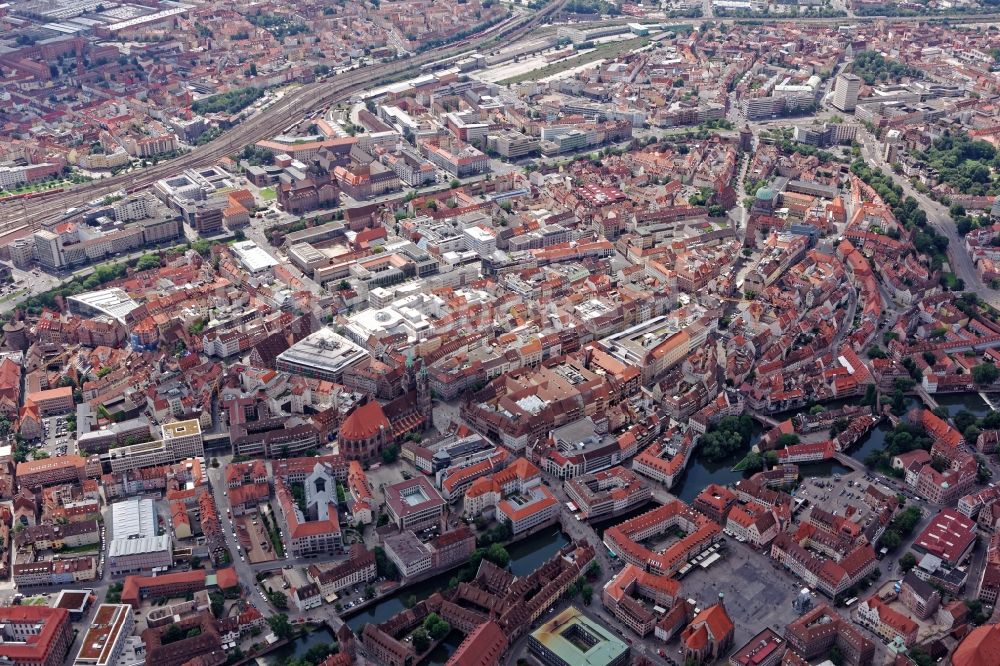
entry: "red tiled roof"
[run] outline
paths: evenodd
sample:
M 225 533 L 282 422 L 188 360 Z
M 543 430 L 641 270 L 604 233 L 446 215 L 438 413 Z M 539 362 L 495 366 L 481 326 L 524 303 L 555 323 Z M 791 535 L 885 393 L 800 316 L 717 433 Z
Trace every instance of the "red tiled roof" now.
M 0 608 L 0 624 L 13 623 L 23 624 L 36 623 L 41 624 L 39 633 L 26 637 L 23 642 L 5 642 L 0 650 L 5 658 L 12 659 L 14 664 L 46 663 L 51 656 L 49 653 L 58 637 L 58 630 L 68 631 L 69 617 L 68 610 L 61 608 L 51 608 L 44 606 L 12 606 Z
M 998 663 L 997 656 L 1000 652 L 1000 624 L 992 624 L 979 627 L 970 632 L 954 651 L 951 658 L 952 666 L 994 666 Z
M 216 578 L 217 586 L 223 590 L 239 587 L 239 582 L 237 574 L 233 567 L 227 567 L 216 572 Z
M 382 408 L 378 402 L 371 400 L 355 409 L 344 421 L 340 428 L 339 434 L 342 439 L 351 440 L 361 440 L 376 436 L 382 429 L 391 430 L 391 425 Z

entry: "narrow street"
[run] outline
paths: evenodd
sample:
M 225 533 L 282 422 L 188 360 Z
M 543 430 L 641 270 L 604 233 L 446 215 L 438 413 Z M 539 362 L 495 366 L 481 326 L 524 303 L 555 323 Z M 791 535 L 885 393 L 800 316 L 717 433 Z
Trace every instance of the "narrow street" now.
M 232 559 L 232 565 L 237 574 L 248 600 L 252 602 L 265 617 L 272 615 L 273 611 L 270 603 L 264 596 L 257 584 L 255 572 L 266 568 L 260 565 L 252 565 L 245 561 L 240 559 L 239 545 L 234 533 L 228 494 L 222 494 L 226 486 L 223 476 L 224 464 L 217 468 L 209 468 L 209 479 L 213 490 L 212 494 L 219 514 L 226 540 Z M 279 567 L 285 564 L 285 560 L 266 563 L 268 569 Z

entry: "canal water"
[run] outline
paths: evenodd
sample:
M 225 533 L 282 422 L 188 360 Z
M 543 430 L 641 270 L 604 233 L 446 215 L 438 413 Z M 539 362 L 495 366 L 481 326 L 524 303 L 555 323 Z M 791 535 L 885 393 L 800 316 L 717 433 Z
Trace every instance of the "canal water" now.
M 332 631 L 325 625 L 292 642 L 282 646 L 276 650 L 254 660 L 258 666 L 282 666 L 293 659 L 303 657 L 308 650 L 316 645 L 333 643 L 336 639 Z
M 345 621 L 355 633 L 360 634 L 365 623 L 381 623 L 405 609 L 404 600 L 412 595 L 419 601 L 425 599 L 435 592 L 444 590 L 458 570 L 453 570 L 431 578 L 404 589 L 384 599 Z M 523 576 L 537 569 L 570 541 L 557 525 L 508 546 L 507 550 L 511 558 L 509 568 L 515 575 Z M 462 641 L 463 636 L 460 632 L 454 631 L 432 651 L 424 663 L 436 666 L 445 664 Z M 261 666 L 276 666 L 276 664 L 267 664 Z
M 934 395 L 935 400 L 953 417 L 960 411 L 965 410 L 979 417 L 984 416 L 990 412 L 990 408 L 977 394 L 971 393 L 964 394 L 950 394 Z M 850 456 L 862 462 L 870 452 L 882 450 L 885 446 L 885 438 L 892 430 L 892 424 L 885 420 L 875 428 L 857 445 L 848 452 Z M 907 410 L 922 406 L 921 400 L 910 396 L 907 400 Z
M 365 623 L 381 623 L 405 609 L 404 599 L 412 595 L 419 601 L 425 599 L 433 593 L 445 589 L 449 581 L 458 571 L 454 570 L 436 576 L 406 588 L 389 596 L 351 617 L 346 622 L 355 633 L 359 633 Z M 535 570 L 564 546 L 569 543 L 569 539 L 556 525 L 506 547 L 511 559 L 509 568 L 515 575 L 522 576 Z
M 732 468 L 740 462 L 746 454 L 747 449 L 720 461 L 710 461 L 703 456 L 700 448 L 698 448 L 684 473 L 670 492 L 689 504 L 709 484 L 729 485 L 749 475 L 739 471 L 733 471 Z M 851 470 L 835 461 L 799 465 L 801 476 L 831 476 L 835 474 L 843 474 Z M 763 428 L 759 423 L 755 423 L 755 429 L 750 441 L 750 448 L 757 444 L 763 433 Z M 788 416 L 795 415 L 791 411 Z
M 671 492 L 684 501 L 690 504 L 699 493 L 709 484 L 729 485 L 751 474 L 731 470 L 744 457 L 745 452 L 721 461 L 711 462 L 703 459 L 697 451 L 684 474 Z M 805 477 L 815 476 L 820 477 L 848 473 L 851 469 L 835 461 L 825 461 L 816 463 L 800 464 L 800 476 Z
M 940 406 L 947 410 L 950 416 L 954 417 L 959 411 L 964 410 L 970 412 L 978 417 L 984 416 L 991 411 L 989 407 L 977 393 L 965 393 L 963 394 L 943 394 L 935 395 L 934 398 Z

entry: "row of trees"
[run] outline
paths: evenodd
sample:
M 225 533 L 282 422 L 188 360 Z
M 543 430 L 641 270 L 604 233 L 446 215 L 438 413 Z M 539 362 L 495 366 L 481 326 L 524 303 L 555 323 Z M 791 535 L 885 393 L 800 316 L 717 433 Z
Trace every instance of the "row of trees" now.
M 948 245 L 948 238 L 939 233 L 929 225 L 926 214 L 920 207 L 918 202 L 911 196 L 903 197 L 902 188 L 892 180 L 891 176 L 870 167 L 863 160 L 859 159 L 852 163 L 851 172 L 872 187 L 892 211 L 897 221 L 913 234 L 913 244 L 917 252 L 928 256 L 931 270 L 940 270 L 947 259 L 946 252 Z M 964 285 L 954 284 L 956 290 L 964 289 Z
M 154 252 L 143 255 L 137 259 L 131 261 L 100 264 L 93 267 L 90 275 L 85 278 L 77 277 L 60 286 L 26 299 L 23 304 L 28 313 L 39 314 L 43 308 L 58 309 L 60 299 L 93 290 L 110 282 L 124 278 L 127 274 L 130 266 L 139 271 L 155 268 L 161 264 L 161 253 Z M 174 251 L 182 251 L 192 248 L 204 257 L 209 257 L 212 241 L 198 240 L 193 242 L 177 246 Z
M 243 87 L 208 97 L 193 103 L 191 108 L 194 113 L 199 114 L 218 113 L 225 112 L 231 114 L 239 112 L 261 98 L 264 94 L 263 90 L 253 87 Z
M 894 550 L 899 547 L 903 540 L 911 534 L 919 522 L 921 515 L 921 511 L 919 507 L 915 506 L 909 506 L 901 512 L 893 519 L 880 540 L 879 545 L 886 548 L 890 551 Z

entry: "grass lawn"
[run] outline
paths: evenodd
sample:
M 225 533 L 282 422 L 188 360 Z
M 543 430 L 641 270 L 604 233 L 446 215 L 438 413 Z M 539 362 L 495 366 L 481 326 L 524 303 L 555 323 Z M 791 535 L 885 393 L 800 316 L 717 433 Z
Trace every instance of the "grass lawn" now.
M 6 196 L 38 192 L 65 186 L 72 182 L 63 178 L 59 180 L 35 183 L 31 184 L 26 184 L 11 190 L 0 190 L 0 196 Z
M 261 188 L 259 193 L 262 200 L 267 201 L 273 201 L 276 197 L 276 190 L 272 187 L 264 187 L 266 188 Z
M 500 81 L 498 85 L 508 85 L 545 78 L 601 59 L 612 59 L 622 54 L 647 45 L 651 40 L 647 37 L 638 37 L 632 39 L 598 44 L 589 52 L 557 62 L 523 74 Z

